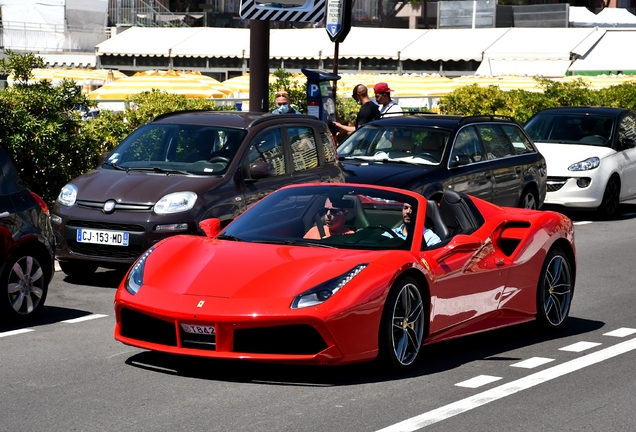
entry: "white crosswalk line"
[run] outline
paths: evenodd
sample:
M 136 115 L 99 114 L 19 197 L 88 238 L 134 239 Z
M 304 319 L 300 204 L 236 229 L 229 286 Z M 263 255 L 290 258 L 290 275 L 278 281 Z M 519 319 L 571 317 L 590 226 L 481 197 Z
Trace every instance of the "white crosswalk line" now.
M 583 341 L 558 349 L 562 351 L 575 352 L 581 352 L 594 347 L 601 345 L 600 343 L 588 342 Z
M 490 376 L 486 375 L 482 375 L 475 377 L 465 381 L 455 384 L 456 386 L 470 388 L 477 388 L 495 381 L 502 379 L 501 377 Z
M 619 328 L 619 329 L 606 333 L 602 334 L 605 336 L 620 337 L 625 337 L 630 335 L 636 333 L 636 329 L 628 328 Z
M 98 314 L 91 314 L 93 315 L 89 315 L 73 319 L 65 320 L 64 320 L 60 322 L 69 323 L 77 323 L 81 322 L 100 318 L 105 317 L 109 316 L 108 315 Z
M 538 357 L 534 357 L 511 365 L 509 366 L 514 367 L 531 369 L 553 361 L 554 359 Z
M 20 334 L 34 331 L 34 329 L 26 328 L 27 329 L 22 329 L 4 332 L 0 332 L 0 338 L 3 337 L 11 336 Z

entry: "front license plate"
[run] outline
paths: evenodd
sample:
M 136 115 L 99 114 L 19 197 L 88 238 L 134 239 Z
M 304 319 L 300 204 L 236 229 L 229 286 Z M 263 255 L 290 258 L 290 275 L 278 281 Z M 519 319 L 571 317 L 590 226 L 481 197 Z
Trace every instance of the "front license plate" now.
M 120 231 L 100 230 L 86 229 L 78 228 L 76 238 L 77 242 L 84 243 L 98 244 L 122 246 L 129 246 L 129 233 Z
M 196 334 L 211 335 L 215 335 L 215 326 L 204 326 L 187 324 L 181 323 L 181 328 L 187 333 Z

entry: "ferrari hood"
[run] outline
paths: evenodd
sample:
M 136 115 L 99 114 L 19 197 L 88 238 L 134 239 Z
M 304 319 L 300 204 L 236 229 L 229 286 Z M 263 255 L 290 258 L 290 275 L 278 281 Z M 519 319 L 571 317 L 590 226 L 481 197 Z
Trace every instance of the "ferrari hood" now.
M 548 170 L 548 174 L 552 176 L 561 174 L 558 173 L 568 173 L 568 167 L 573 164 L 587 159 L 591 157 L 597 157 L 601 159 L 616 153 L 613 149 L 606 147 L 602 147 L 590 145 L 558 144 L 559 143 L 536 143 L 540 152 L 545 158 Z
M 81 176 L 71 182 L 78 187 L 78 200 L 103 201 L 114 199 L 121 203 L 153 204 L 166 194 L 174 192 L 191 191 L 200 194 L 216 187 L 222 182 L 222 178 L 212 177 L 192 176 L 136 171 L 125 171 L 102 169 L 97 169 Z
M 321 283 L 343 274 L 360 264 L 376 261 L 387 253 L 386 251 L 360 251 L 313 247 L 250 243 L 231 241 L 221 241 L 204 237 L 186 236 L 177 236 L 158 245 L 148 258 L 144 276 L 144 285 L 178 294 L 226 298 L 285 298 L 294 296 Z
M 341 162 L 347 183 L 372 184 L 393 187 L 406 187 L 412 182 L 416 180 L 421 181 L 427 180 L 435 171 L 439 169 L 439 166 L 393 162 L 382 162 L 355 160 L 345 160 Z

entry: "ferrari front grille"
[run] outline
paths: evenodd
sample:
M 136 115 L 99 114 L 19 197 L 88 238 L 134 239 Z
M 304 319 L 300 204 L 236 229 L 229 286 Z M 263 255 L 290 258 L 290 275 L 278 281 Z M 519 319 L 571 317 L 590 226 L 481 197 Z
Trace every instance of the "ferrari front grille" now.
M 182 347 L 187 348 L 199 349 L 212 351 L 216 350 L 216 335 L 211 335 L 197 334 L 187 333 L 181 329 L 180 332 L 181 343 Z
M 124 308 L 121 312 L 120 332 L 122 336 L 132 339 L 152 343 L 170 346 L 177 346 L 177 340 L 175 327 L 174 323 L 161 320 L 130 309 Z
M 562 188 L 566 183 L 568 179 L 567 178 L 555 177 L 549 177 L 547 180 L 547 192 L 555 192 Z
M 287 326 L 281 326 L 247 329 L 239 329 L 234 332 L 234 352 L 268 354 L 309 355 L 316 354 L 327 348 L 327 345 L 316 329 L 308 325 L 289 325 Z

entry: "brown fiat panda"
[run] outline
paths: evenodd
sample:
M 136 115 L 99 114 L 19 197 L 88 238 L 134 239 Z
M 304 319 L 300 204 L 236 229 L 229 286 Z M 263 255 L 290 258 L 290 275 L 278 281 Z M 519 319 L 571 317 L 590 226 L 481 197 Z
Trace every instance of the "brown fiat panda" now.
M 185 111 L 162 115 L 137 129 L 112 151 L 98 168 L 75 179 L 63 187 L 53 208 L 52 219 L 57 244 L 56 256 L 63 271 L 68 275 L 88 275 L 100 267 L 113 268 L 126 267 L 153 244 L 169 236 L 179 234 L 203 234 L 198 225 L 202 219 L 214 217 L 227 224 L 253 203 L 281 186 L 294 183 L 345 181 L 337 160 L 335 142 L 326 124 L 313 117 L 301 115 L 282 115 L 221 111 Z

